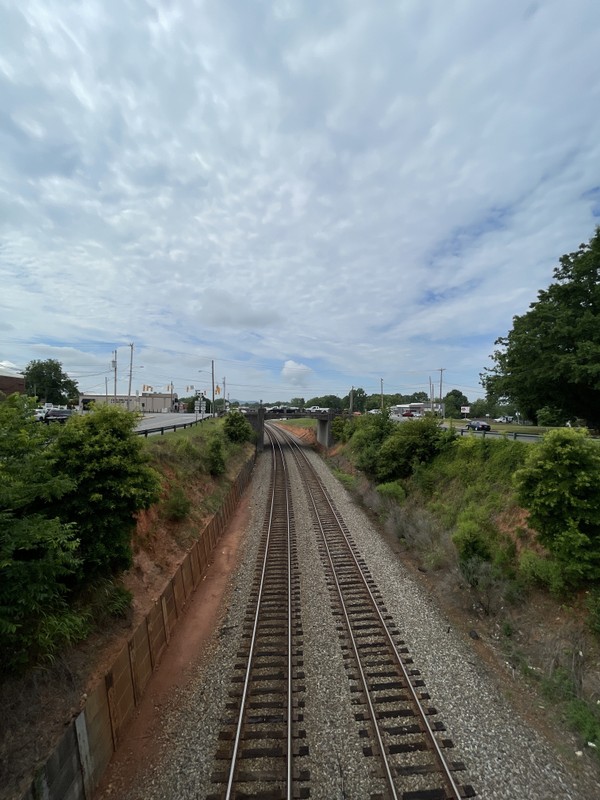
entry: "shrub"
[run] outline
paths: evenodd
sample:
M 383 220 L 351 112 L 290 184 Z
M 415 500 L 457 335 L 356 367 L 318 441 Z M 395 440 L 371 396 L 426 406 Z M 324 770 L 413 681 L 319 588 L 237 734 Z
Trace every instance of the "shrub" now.
M 560 564 L 551 558 L 546 557 L 530 550 L 523 550 L 520 555 L 518 566 L 519 574 L 526 583 L 540 586 L 549 590 L 556 595 L 561 595 L 565 589 L 565 580 Z
M 488 540 L 479 522 L 472 518 L 466 517 L 459 521 L 452 536 L 452 540 L 456 548 L 460 562 L 470 562 L 474 559 L 478 559 L 482 561 L 490 561 L 492 556 L 492 550 Z
M 191 506 L 191 502 L 184 489 L 179 483 L 171 488 L 167 497 L 163 504 L 163 509 L 167 519 L 175 521 L 180 521 L 184 519 L 188 516 Z
M 393 431 L 382 444 L 376 462 L 377 475 L 380 480 L 387 481 L 399 478 L 405 478 L 410 476 L 418 465 L 427 464 L 454 439 L 455 433 L 440 430 L 437 420 L 431 416 L 398 424 Z
M 396 482 L 381 483 L 377 487 L 377 491 L 381 496 L 394 502 L 398 505 L 402 505 L 406 498 L 406 491 L 400 483 Z
M 223 444 L 219 434 L 214 434 L 209 438 L 207 449 L 207 460 L 209 472 L 213 477 L 217 477 L 223 474 L 226 468 L 223 450 Z
M 223 427 L 225 435 L 230 441 L 240 443 L 253 440 L 254 432 L 251 426 L 241 412 L 237 411 L 232 411 L 226 415 Z
M 600 449 L 584 430 L 560 429 L 548 432 L 540 444 L 530 448 L 524 465 L 514 476 L 520 501 L 529 511 L 529 522 L 536 529 L 540 541 L 560 565 L 567 583 L 573 586 L 581 585 L 585 580 L 600 580 Z
M 80 541 L 78 553 L 82 560 L 80 574 L 81 580 L 110 575 L 131 565 L 131 535 L 135 525 L 135 513 L 158 500 L 160 484 L 158 474 L 149 466 L 142 439 L 134 434 L 136 419 L 135 414 L 110 406 L 100 406 L 86 415 L 74 417 L 62 427 L 52 447 L 52 452 L 63 475 L 68 476 L 74 484 L 74 488 L 62 496 L 55 506 L 61 521 L 75 523 Z

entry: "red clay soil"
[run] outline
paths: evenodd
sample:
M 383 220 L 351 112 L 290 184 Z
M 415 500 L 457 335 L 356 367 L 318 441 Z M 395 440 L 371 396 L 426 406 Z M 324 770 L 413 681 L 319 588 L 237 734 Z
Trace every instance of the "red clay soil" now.
M 164 654 L 159 668 L 150 679 L 143 698 L 127 731 L 126 740 L 114 756 L 95 795 L 95 799 L 119 797 L 126 789 L 134 783 L 139 765 L 153 760 L 159 737 L 154 735 L 159 727 L 163 710 L 167 704 L 172 702 L 173 690 L 184 687 L 189 680 L 193 669 L 201 660 L 214 631 L 218 626 L 225 610 L 224 599 L 230 576 L 237 564 L 239 547 L 247 528 L 249 509 L 249 490 L 243 497 L 234 518 L 212 554 L 212 559 L 206 574 L 193 595 L 184 615 L 178 624 L 168 647 Z

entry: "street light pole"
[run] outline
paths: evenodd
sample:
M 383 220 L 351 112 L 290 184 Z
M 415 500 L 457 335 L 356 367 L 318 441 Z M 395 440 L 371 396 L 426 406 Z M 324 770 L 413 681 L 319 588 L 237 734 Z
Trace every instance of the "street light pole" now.
M 134 343 L 130 343 L 130 350 L 131 348 L 130 357 L 129 380 L 128 388 L 127 407 L 128 412 L 130 409 L 131 389 L 132 383 L 132 379 L 133 357 Z

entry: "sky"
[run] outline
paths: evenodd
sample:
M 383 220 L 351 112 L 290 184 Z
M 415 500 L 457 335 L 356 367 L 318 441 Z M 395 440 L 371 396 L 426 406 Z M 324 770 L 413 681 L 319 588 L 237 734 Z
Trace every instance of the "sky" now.
M 591 239 L 600 220 L 600 2 L 596 0 L 173 0 L 0 0 L 0 363 L 4 372 L 23 370 L 32 359 L 57 359 L 85 393 L 113 392 L 115 350 L 118 393 L 127 393 L 132 352 L 132 394 L 146 386 L 184 396 L 195 390 L 211 392 L 211 369 L 231 400 L 269 402 L 347 394 L 353 385 L 371 393 L 429 392 L 430 383 L 461 391 L 472 401 L 485 395 L 478 376 L 491 365 L 494 343 L 551 282 L 559 257 Z

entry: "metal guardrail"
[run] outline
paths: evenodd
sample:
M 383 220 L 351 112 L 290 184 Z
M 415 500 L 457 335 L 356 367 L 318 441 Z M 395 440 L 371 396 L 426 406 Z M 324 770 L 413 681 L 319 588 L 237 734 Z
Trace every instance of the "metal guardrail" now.
M 159 433 L 163 436 L 167 432 L 173 432 L 180 428 L 186 428 L 195 426 L 207 420 L 212 418 L 212 415 L 205 415 L 203 419 L 194 420 L 181 423 L 176 423 L 165 425 L 159 427 L 140 430 L 135 430 L 134 434 L 147 437 L 150 434 L 154 434 Z
M 506 432 L 502 431 L 478 431 L 466 428 L 462 428 L 454 429 L 462 436 L 466 434 L 480 434 L 484 439 L 486 436 L 510 438 L 515 441 L 520 437 L 529 439 L 542 440 L 542 434 L 526 433 L 521 433 L 517 431 Z

